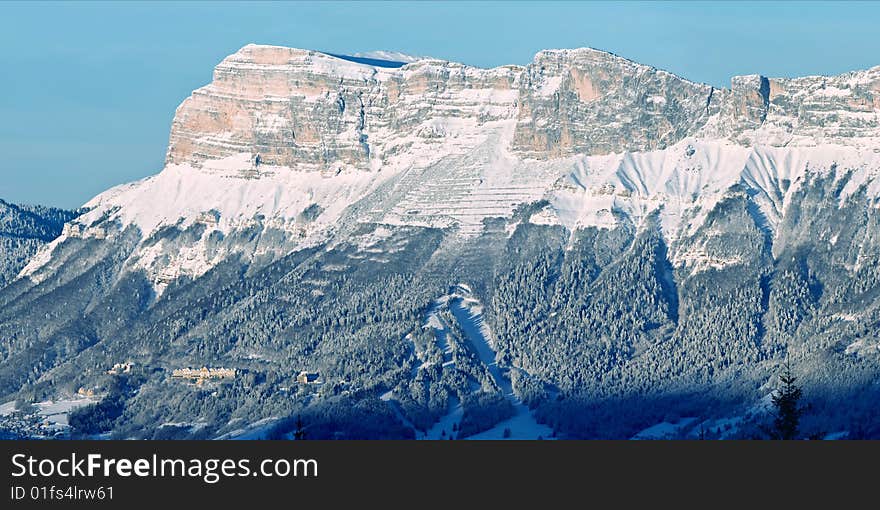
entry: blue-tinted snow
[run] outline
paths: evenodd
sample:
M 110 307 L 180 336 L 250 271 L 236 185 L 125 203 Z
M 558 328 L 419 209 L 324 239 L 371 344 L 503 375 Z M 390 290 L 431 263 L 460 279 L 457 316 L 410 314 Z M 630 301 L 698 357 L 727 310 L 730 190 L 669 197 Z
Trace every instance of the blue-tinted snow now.
M 399 68 L 405 65 L 406 62 L 393 61 L 362 57 L 358 57 L 331 53 L 326 54 L 344 60 L 376 67 L 387 68 Z

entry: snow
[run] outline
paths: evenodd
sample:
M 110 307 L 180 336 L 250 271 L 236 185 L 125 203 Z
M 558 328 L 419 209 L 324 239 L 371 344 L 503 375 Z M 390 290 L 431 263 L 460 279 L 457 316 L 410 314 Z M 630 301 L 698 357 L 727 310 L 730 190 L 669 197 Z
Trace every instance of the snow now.
M 170 165 L 157 175 L 138 182 L 117 187 L 99 195 L 85 205 L 92 210 L 77 219 L 77 223 L 87 225 L 106 217 L 122 226 L 132 225 L 139 228 L 145 241 L 158 229 L 171 225 L 184 229 L 209 216 L 218 220 L 209 223 L 201 238 L 185 248 L 170 250 L 161 242 L 144 244 L 126 263 L 129 270 L 144 269 L 157 280 L 168 281 L 181 275 L 200 276 L 230 254 L 222 249 L 208 254 L 207 241 L 214 231 L 226 234 L 245 227 L 273 228 L 286 232 L 291 239 L 298 239 L 301 246 L 314 244 L 326 238 L 347 206 L 360 198 L 388 174 L 377 176 L 371 172 L 360 170 L 343 171 L 331 177 L 311 169 L 300 170 L 262 165 L 257 179 L 251 176 L 254 170 L 252 154 L 240 154 L 218 160 L 208 161 L 200 168 L 184 165 Z M 23 276 L 32 275 L 47 263 L 60 239 L 49 246 L 22 271 Z M 323 209 L 315 221 L 305 224 L 296 217 L 311 205 L 317 205 Z M 157 290 L 160 294 L 165 284 L 157 283 Z M 282 245 L 262 249 L 285 249 Z M 163 262 L 161 256 L 168 256 L 171 261 Z
M 397 401 L 393 397 L 393 391 L 388 391 L 379 398 L 388 404 L 399 421 L 407 427 L 415 432 L 416 439 L 418 439 L 419 432 L 414 425 L 403 413 Z
M 118 209 L 111 217 L 127 225 L 134 224 L 147 234 L 164 225 L 189 226 L 200 215 L 213 210 L 220 214 L 216 229 L 227 232 L 252 220 L 258 215 L 280 220 L 279 225 L 290 223 L 304 209 L 315 202 L 325 208 L 318 222 L 331 223 L 346 205 L 360 197 L 375 177 L 369 172 L 352 170 L 329 178 L 318 171 L 294 171 L 285 167 L 260 166 L 259 178 L 251 178 L 249 172 L 253 169 L 252 154 L 238 154 L 223 159 L 208 161 L 201 169 L 186 165 L 169 165 L 162 172 L 135 185 L 127 185 L 100 195 L 85 205 L 94 209 L 79 219 L 83 224 L 93 221 L 109 210 Z
M 434 60 L 432 57 L 416 56 L 396 51 L 375 50 L 377 51 L 359 52 L 353 53 L 352 56 L 357 57 L 381 60 L 400 62 L 408 63 L 415 62 L 422 60 Z
M 15 401 L 10 401 L 0 405 L 0 416 L 7 416 L 11 414 L 15 411 Z
M 708 434 L 718 434 L 720 440 L 730 437 L 737 432 L 740 425 L 744 421 L 744 416 L 735 416 L 706 420 L 693 426 L 688 433 L 689 437 L 699 438 L 701 430 Z
M 266 436 L 281 418 L 277 417 L 268 417 L 254 422 L 243 428 L 239 428 L 217 437 L 218 440 L 255 440 L 266 439 Z
M 562 81 L 563 76 L 559 75 L 545 78 L 544 80 L 536 91 L 539 96 L 545 97 L 549 97 L 555 94 L 560 89 Z
M 76 397 L 78 398 L 65 399 L 54 401 L 49 400 L 36 403 L 35 405 L 38 410 L 38 414 L 53 424 L 66 427 L 68 424 L 68 416 L 71 411 L 81 407 L 99 402 L 101 397 Z
M 49 243 L 41 247 L 22 269 L 19 273 L 17 277 L 29 277 L 34 283 L 38 283 L 43 280 L 40 275 L 35 274 L 40 268 L 49 263 L 55 250 L 67 237 L 62 235 Z
M 770 391 L 762 396 L 759 400 L 748 409 L 747 413 L 754 415 L 764 413 L 770 411 L 773 407 L 772 399 L 776 391 Z M 767 390 L 774 381 L 772 377 L 768 383 L 763 384 L 762 389 Z
M 423 328 L 428 328 L 433 329 L 435 339 L 437 346 L 443 354 L 443 366 L 449 366 L 453 364 L 452 357 L 452 347 L 448 341 L 449 327 L 439 315 L 440 310 L 447 305 L 448 298 L 444 297 L 435 301 L 428 310 Z
M 627 153 L 575 158 L 572 162 L 572 169 L 558 190 L 553 193 L 551 202 L 562 224 L 571 229 L 588 226 L 607 228 L 619 223 L 611 212 L 623 214 L 638 224 L 642 218 L 660 208 L 663 232 L 670 238 L 676 237 L 686 211 L 700 205 L 706 208 L 719 198 L 711 194 L 705 195 L 706 190 L 719 193 L 739 180 L 739 171 L 744 168 L 747 149 L 722 142 L 706 143 L 689 140 L 664 150 L 640 153 Z
M 675 439 L 685 429 L 698 419 L 695 417 L 685 417 L 673 422 L 664 421 L 647 428 L 634 435 L 631 439 L 639 440 Z
M 448 412 L 443 416 L 428 430 L 423 433 L 417 430 L 400 412 L 392 390 L 387 391 L 378 398 L 390 405 L 401 422 L 415 430 L 417 439 L 448 439 L 452 437 L 459 439 L 504 439 L 505 430 L 509 431 L 509 439 L 524 439 L 551 438 L 554 432 L 550 427 L 537 423 L 528 408 L 515 396 L 509 379 L 496 364 L 491 331 L 483 321 L 482 312 L 482 304 L 471 296 L 471 290 L 468 285 L 461 283 L 453 288 L 451 292 L 435 300 L 426 312 L 423 327 L 433 329 L 438 348 L 443 352 L 443 367 L 451 366 L 453 347 L 449 341 L 451 327 L 440 314 L 441 310 L 449 310 L 466 337 L 464 340 L 470 343 L 487 369 L 497 387 L 510 402 L 515 411 L 514 416 L 496 425 L 490 429 L 466 438 L 459 438 L 453 427 L 461 422 L 464 410 L 459 400 L 454 397 L 450 398 Z M 428 364 L 424 359 L 425 353 L 416 351 L 417 358 L 422 361 L 422 366 L 414 368 L 414 376 Z
M 69 415 L 72 411 L 81 407 L 96 403 L 100 401 L 102 397 L 90 397 L 78 396 L 73 398 L 54 400 L 47 400 L 33 404 L 36 409 L 36 413 L 44 422 L 43 427 L 56 432 L 65 430 L 69 428 Z M 7 416 L 15 412 L 15 401 L 10 401 L 0 405 L 0 416 Z
M 388 69 L 348 60 L 329 54 L 315 51 L 267 45 L 248 44 L 235 53 L 225 58 L 215 69 L 215 74 L 240 70 L 253 70 L 264 71 L 269 70 L 279 73 L 293 73 L 305 70 L 316 74 L 360 80 L 373 79 L 386 79 L 393 75 L 394 69 Z M 274 58 L 260 58 L 261 55 L 273 55 Z
M 587 227 L 614 228 L 625 217 L 637 225 L 649 214 L 659 212 L 663 234 L 671 244 L 702 225 L 708 212 L 721 200 L 732 186 L 740 183 L 755 191 L 752 198 L 769 223 L 767 227 L 774 232 L 794 193 L 810 171 L 821 175 L 834 172 L 839 177 L 852 170 L 852 176 L 843 188 L 840 198 L 841 206 L 861 185 L 868 185 L 869 195 L 880 196 L 880 157 L 873 151 L 850 146 L 832 145 L 787 148 L 764 146 L 746 147 L 725 141 L 711 141 L 688 138 L 664 150 L 568 158 L 571 170 L 548 192 L 552 210 L 545 209 L 531 218 L 533 222 L 541 224 L 561 224 L 570 229 Z M 734 260 L 709 261 L 700 253 L 674 253 L 675 264 L 719 267 L 738 262 Z
M 562 175 L 564 169 L 552 163 L 524 162 L 509 152 L 508 147 L 513 136 L 515 121 L 487 122 L 466 139 L 459 138 L 445 141 L 443 149 L 449 151 L 445 157 L 433 164 L 418 167 L 419 160 L 413 160 L 414 167 L 406 171 L 401 181 L 408 188 L 403 195 L 392 202 L 376 207 L 381 213 L 377 220 L 392 225 L 409 225 L 430 226 L 442 228 L 457 225 L 462 236 L 476 236 L 483 230 L 483 219 L 490 217 L 509 217 L 518 204 L 540 200 L 549 186 Z M 463 130 L 446 124 L 447 135 L 452 129 Z
M 549 427 L 545 425 L 537 423 L 531 413 L 525 405 L 520 403 L 515 405 L 515 415 L 511 418 L 501 422 L 494 427 L 486 431 L 475 434 L 466 438 L 468 440 L 497 440 L 501 439 L 522 440 L 545 439 L 553 439 L 553 430 Z M 509 436 L 505 438 L 505 431 L 509 432 Z
M 515 412 L 514 416 L 497 424 L 490 429 L 462 439 L 504 439 L 505 429 L 509 434 L 509 439 L 524 439 L 551 438 L 554 432 L 550 427 L 537 423 L 530 410 L 514 394 L 510 380 L 497 364 L 491 331 L 483 320 L 481 303 L 470 295 L 470 288 L 465 284 L 458 284 L 452 293 L 437 300 L 429 315 L 429 324 L 437 318 L 437 308 L 443 305 L 447 306 L 481 361 L 487 368 L 495 384 L 512 405 Z M 456 400 L 450 407 L 451 411 L 428 431 L 426 438 L 437 439 L 439 434 L 445 430 L 448 438 L 453 423 L 459 423 L 464 410 Z
M 433 440 L 448 439 L 455 436 L 456 432 L 453 431 L 453 426 L 460 423 L 463 415 L 463 409 L 458 400 L 451 397 L 450 412 L 444 416 L 428 430 L 422 439 Z
M 876 353 L 880 353 L 880 344 L 876 343 L 867 343 L 865 338 L 850 343 L 843 352 L 848 355 L 856 355 L 863 356 L 868 355 L 872 350 Z
M 159 428 L 171 427 L 180 428 L 188 428 L 190 432 L 195 432 L 203 429 L 208 426 L 208 423 L 203 421 L 193 422 L 181 421 L 183 422 L 172 422 L 168 421 L 170 422 L 165 422 L 160 425 Z
M 491 331 L 483 321 L 482 306 L 478 299 L 454 296 L 449 303 L 449 308 L 455 318 L 476 351 L 480 359 L 489 369 L 495 382 L 508 393 L 512 394 L 512 388 L 508 392 L 509 381 L 501 373 L 495 359 L 495 351 L 492 344 L 494 341 L 491 337 Z
M 94 229 L 86 228 L 106 216 L 121 226 L 136 225 L 146 238 L 164 225 L 186 228 L 211 213 L 217 218 L 194 244 L 174 251 L 160 243 L 143 245 L 126 264 L 130 270 L 144 269 L 154 277 L 157 293 L 161 293 L 164 283 L 182 275 L 199 276 L 231 254 L 221 249 L 208 255 L 207 240 L 212 232 L 228 233 L 247 227 L 274 228 L 284 232 L 300 246 L 311 246 L 330 238 L 352 205 L 360 203 L 355 220 L 402 226 L 456 227 L 461 236 L 480 235 L 485 217 L 509 218 L 518 205 L 547 198 L 549 205 L 528 219 L 535 224 L 562 225 L 571 230 L 588 227 L 612 228 L 626 221 L 638 226 L 650 214 L 659 213 L 662 232 L 670 246 L 674 264 L 696 270 L 725 267 L 740 261 L 714 260 L 696 246 L 686 252 L 677 250 L 677 240 L 694 232 L 733 185 L 742 184 L 753 190 L 752 199 L 766 220 L 772 236 L 793 195 L 809 173 L 850 175 L 839 196 L 841 206 L 863 185 L 870 196 L 880 196 L 880 153 L 857 147 L 834 145 L 786 148 L 763 146 L 746 147 L 725 141 L 689 138 L 663 150 L 529 161 L 509 151 L 516 120 L 492 121 L 480 125 L 474 118 L 426 118 L 412 133 L 374 145 L 376 163 L 368 171 L 340 164 L 340 173 L 329 176 L 317 166 L 305 164 L 292 168 L 264 165 L 253 167 L 253 154 L 244 153 L 206 162 L 200 167 L 174 163 L 153 177 L 107 190 L 85 205 L 93 209 L 77 220 L 87 238 Z M 38 282 L 44 277 L 39 270 L 51 260 L 55 248 L 68 237 L 63 236 L 42 249 L 19 274 Z M 297 222 L 297 215 L 314 203 L 324 210 L 313 223 Z M 385 229 L 362 241 L 362 249 L 378 244 L 389 231 Z M 371 194 L 389 182 L 396 182 L 391 194 Z M 425 139 L 424 129 L 437 134 L 438 140 Z M 170 257 L 160 270 L 157 263 Z
M 844 97 L 852 95 L 852 91 L 849 89 L 840 88 L 833 86 L 829 86 L 818 89 L 812 93 L 820 96 L 833 97 Z

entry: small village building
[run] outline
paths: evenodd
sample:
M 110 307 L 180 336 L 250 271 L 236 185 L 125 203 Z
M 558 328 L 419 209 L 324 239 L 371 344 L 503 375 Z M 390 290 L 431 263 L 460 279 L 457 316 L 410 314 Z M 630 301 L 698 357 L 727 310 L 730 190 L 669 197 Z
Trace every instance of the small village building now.
M 318 382 L 319 376 L 318 372 L 313 372 L 301 371 L 297 377 L 297 382 L 301 384 L 310 384 Z

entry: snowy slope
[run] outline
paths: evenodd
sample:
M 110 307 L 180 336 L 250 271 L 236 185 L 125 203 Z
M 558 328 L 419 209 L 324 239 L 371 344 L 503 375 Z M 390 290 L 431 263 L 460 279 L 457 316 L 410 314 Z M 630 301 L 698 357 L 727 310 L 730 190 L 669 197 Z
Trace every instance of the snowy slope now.
M 558 182 L 550 194 L 552 211 L 533 218 L 536 223 L 559 223 L 571 229 L 587 226 L 609 227 L 617 224 L 621 217 L 636 223 L 652 211 L 660 210 L 664 234 L 673 243 L 680 235 L 691 233 L 702 224 L 704 217 L 732 186 L 742 184 L 752 193 L 753 199 L 767 219 L 772 230 L 784 215 L 789 196 L 808 175 L 834 175 L 839 179 L 847 178 L 840 198 L 841 204 L 860 186 L 866 186 L 869 196 L 880 196 L 880 153 L 873 150 L 839 145 L 786 148 L 763 146 L 744 147 L 727 141 L 702 141 L 687 139 L 665 150 L 639 153 L 626 153 L 575 158 L 572 171 Z

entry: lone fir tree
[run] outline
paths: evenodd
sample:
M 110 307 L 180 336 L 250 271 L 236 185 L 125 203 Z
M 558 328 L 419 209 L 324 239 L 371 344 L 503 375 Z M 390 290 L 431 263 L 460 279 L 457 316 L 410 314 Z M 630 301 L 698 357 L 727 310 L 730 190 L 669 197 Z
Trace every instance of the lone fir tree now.
M 304 440 L 306 435 L 304 425 L 300 416 L 297 416 L 295 424 L 295 429 L 293 435 L 293 440 Z
M 780 377 L 781 387 L 772 397 L 772 402 L 775 408 L 775 417 L 771 435 L 773 439 L 789 440 L 796 439 L 799 433 L 799 421 L 803 410 L 799 404 L 802 394 L 802 389 L 796 383 L 797 378 L 792 373 L 790 365 L 787 361 L 784 370 Z

